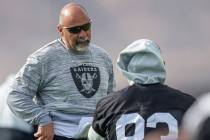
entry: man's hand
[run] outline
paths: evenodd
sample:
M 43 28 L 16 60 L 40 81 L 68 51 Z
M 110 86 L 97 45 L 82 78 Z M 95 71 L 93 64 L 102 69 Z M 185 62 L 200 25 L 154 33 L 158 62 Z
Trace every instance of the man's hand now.
M 34 135 L 37 139 L 38 140 L 53 140 L 54 134 L 53 124 L 51 123 L 43 126 L 39 126 L 37 131 Z

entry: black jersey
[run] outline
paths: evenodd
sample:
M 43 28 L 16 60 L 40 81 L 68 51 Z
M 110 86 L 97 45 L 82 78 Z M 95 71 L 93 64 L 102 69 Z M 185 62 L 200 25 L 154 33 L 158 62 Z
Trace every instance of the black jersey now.
M 92 126 L 95 131 L 99 134 L 107 139 L 112 140 L 120 140 L 128 138 L 130 140 L 142 140 L 149 134 L 156 132 L 160 132 L 159 135 L 166 138 L 178 138 L 178 131 L 183 115 L 188 108 L 195 99 L 191 96 L 169 87 L 165 85 L 157 84 L 153 84 L 151 85 L 133 85 L 108 96 L 99 101 L 94 115 L 93 125 Z

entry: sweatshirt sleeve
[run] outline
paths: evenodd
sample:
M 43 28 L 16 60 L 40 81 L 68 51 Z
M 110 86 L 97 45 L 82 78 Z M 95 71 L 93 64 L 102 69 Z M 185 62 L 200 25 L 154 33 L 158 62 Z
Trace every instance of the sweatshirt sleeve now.
M 30 124 L 35 125 L 41 125 L 39 126 L 45 125 L 51 122 L 52 121 L 49 115 L 49 111 L 46 110 L 42 107 L 36 104 L 33 100 L 33 99 L 39 91 L 41 87 L 43 75 L 43 67 L 41 62 L 35 57 L 30 56 L 27 60 L 26 64 L 25 64 L 17 74 L 14 81 L 8 96 L 7 103 L 13 113 L 22 119 Z
M 114 75 L 113 66 L 113 64 L 110 58 L 109 60 L 109 64 L 108 62 L 109 66 L 109 77 L 108 88 L 107 92 L 108 94 L 114 92 L 116 87 L 116 83 Z

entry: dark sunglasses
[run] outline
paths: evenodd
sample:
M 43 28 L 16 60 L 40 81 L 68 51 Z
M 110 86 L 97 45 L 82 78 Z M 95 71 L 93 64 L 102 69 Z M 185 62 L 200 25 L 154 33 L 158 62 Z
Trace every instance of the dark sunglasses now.
M 66 29 L 71 33 L 76 34 L 81 32 L 81 30 L 86 31 L 88 31 L 91 27 L 91 22 L 78 26 L 70 27 L 62 27 Z

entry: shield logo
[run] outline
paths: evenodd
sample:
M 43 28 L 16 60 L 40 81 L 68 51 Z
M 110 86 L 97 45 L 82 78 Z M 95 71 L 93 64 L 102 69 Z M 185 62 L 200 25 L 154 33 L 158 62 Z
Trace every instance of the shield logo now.
M 99 87 L 100 83 L 100 72 L 98 67 L 93 67 L 92 65 L 88 64 L 82 64 L 82 65 L 75 67 L 71 67 L 70 70 L 75 84 L 80 93 L 87 98 L 89 98 L 93 96 L 97 91 Z

